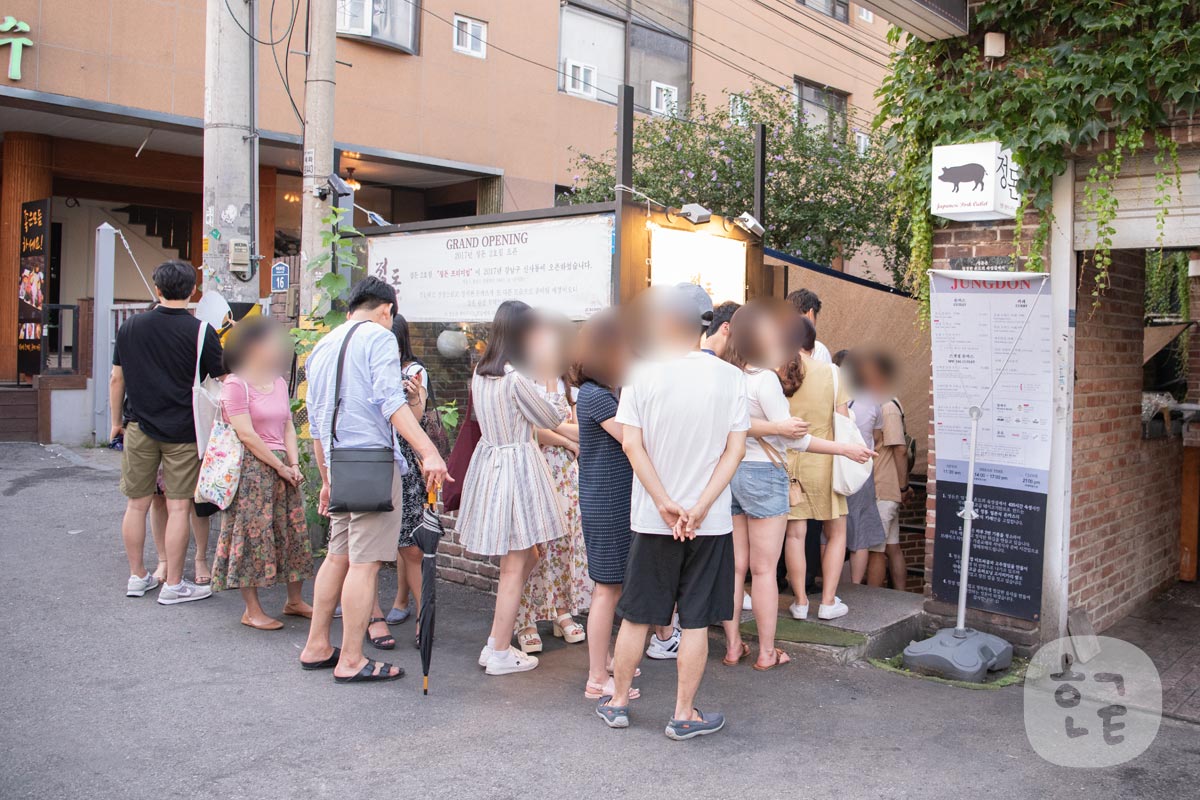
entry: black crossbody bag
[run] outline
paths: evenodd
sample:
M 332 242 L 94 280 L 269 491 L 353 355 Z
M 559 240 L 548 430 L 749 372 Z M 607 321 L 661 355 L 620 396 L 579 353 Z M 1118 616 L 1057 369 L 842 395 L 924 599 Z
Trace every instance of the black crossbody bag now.
M 330 498 L 328 510 L 332 512 L 388 512 L 393 510 L 392 497 L 392 485 L 395 471 L 394 452 L 391 447 L 338 448 L 337 443 L 337 423 L 341 400 L 342 375 L 347 348 L 352 336 L 364 322 L 359 322 L 347 332 L 338 356 L 335 384 L 334 409 L 331 428 L 330 463 Z

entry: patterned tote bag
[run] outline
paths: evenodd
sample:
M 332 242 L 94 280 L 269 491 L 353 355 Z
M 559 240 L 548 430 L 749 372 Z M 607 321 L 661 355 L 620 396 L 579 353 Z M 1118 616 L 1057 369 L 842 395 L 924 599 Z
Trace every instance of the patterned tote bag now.
M 218 414 L 214 420 L 203 457 L 194 498 L 197 503 L 212 503 L 224 511 L 231 505 L 238 488 L 244 451 L 244 447 L 233 426 L 224 420 L 224 414 Z M 249 387 L 242 383 L 249 403 Z

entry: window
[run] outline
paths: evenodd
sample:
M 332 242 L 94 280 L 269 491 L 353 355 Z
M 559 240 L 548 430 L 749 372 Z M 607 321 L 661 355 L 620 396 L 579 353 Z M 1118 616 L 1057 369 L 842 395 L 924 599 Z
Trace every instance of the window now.
M 486 58 L 486 45 L 487 23 L 456 14 L 454 18 L 453 49 L 458 52 L 480 58 Z
M 634 86 L 634 106 L 641 112 L 672 113 L 690 95 L 690 58 L 691 0 L 570 0 L 562 4 L 560 42 L 560 91 L 615 103 L 619 86 L 627 82 Z M 592 71 L 592 92 L 579 91 L 589 66 Z
M 657 114 L 674 116 L 676 112 L 678 103 L 678 87 L 663 84 L 656 81 L 651 81 L 651 110 Z
M 417 54 L 420 11 L 420 0 L 337 0 L 337 14 L 336 25 L 338 34 L 363 40 L 367 42 L 413 54 Z
M 618 87 L 624 82 L 625 46 L 625 25 L 621 21 L 571 5 L 561 7 L 559 64 L 561 72 L 559 82 L 560 90 L 570 94 L 597 99 L 611 103 L 616 102 Z
M 823 125 L 832 128 L 838 122 L 844 124 L 847 108 L 847 95 L 830 88 L 798 79 L 795 85 L 798 110 L 802 115 L 801 120 L 811 125 Z
M 870 147 L 870 137 L 868 134 L 861 132 L 855 132 L 855 144 L 857 153 L 861 156 L 866 154 Z
M 860 5 L 858 8 L 858 16 L 861 21 L 868 23 L 873 23 L 874 18 L 873 11 Z
M 848 22 L 849 16 L 848 9 L 850 4 L 845 0 L 797 0 L 798 3 L 817 12 L 824 14 L 842 22 Z
M 749 125 L 749 104 L 745 97 L 739 94 L 730 94 L 729 99 L 729 115 L 731 123 L 741 126 Z
M 649 110 L 655 113 L 675 113 L 661 111 L 659 107 L 660 93 L 659 87 L 667 87 L 675 92 L 670 102 L 673 109 L 678 106 L 680 94 L 686 94 L 686 88 L 681 92 L 681 87 L 689 86 L 689 41 L 661 30 L 635 23 L 630 26 L 630 62 L 631 83 L 634 87 L 635 106 L 642 111 Z
M 566 80 L 565 89 L 568 93 L 594 98 L 597 96 L 597 68 L 593 65 L 584 64 L 576 61 L 567 60 L 564 71 Z

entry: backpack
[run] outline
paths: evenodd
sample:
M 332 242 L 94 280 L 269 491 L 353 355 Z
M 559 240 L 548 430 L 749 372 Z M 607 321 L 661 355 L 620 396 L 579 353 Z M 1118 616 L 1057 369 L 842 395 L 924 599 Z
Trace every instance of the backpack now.
M 907 473 L 911 474 L 915 466 L 916 461 L 917 447 L 915 439 L 908 434 L 906 423 L 904 410 L 898 398 L 893 397 L 890 402 L 894 403 L 901 414 L 902 424 L 904 428 L 905 449 L 907 458 Z

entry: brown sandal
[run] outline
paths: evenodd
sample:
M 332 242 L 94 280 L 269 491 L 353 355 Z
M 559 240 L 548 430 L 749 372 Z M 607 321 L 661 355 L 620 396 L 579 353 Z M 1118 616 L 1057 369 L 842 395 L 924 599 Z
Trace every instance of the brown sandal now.
M 756 662 L 752 668 L 758 671 L 768 671 L 791 662 L 790 656 L 785 652 L 777 648 L 774 651 L 774 662 L 766 666 L 762 666 Z
M 750 648 L 744 641 L 741 645 L 741 652 L 737 659 L 731 660 L 727 658 L 723 658 L 722 663 L 726 666 L 735 666 L 747 657 L 750 652 Z

